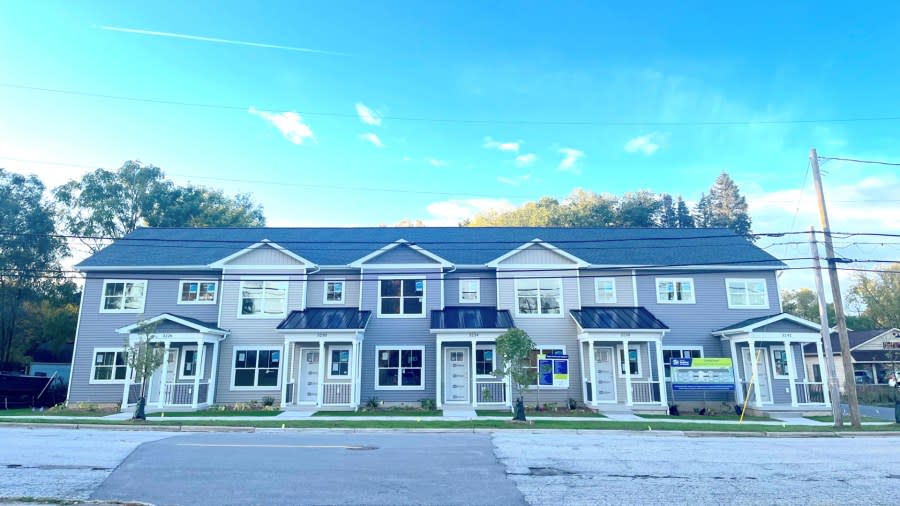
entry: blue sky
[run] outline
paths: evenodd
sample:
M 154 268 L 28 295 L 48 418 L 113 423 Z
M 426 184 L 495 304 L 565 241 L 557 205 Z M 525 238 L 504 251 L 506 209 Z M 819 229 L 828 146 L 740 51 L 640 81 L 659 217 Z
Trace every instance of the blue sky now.
M 262 8 L 243 2 L 158 2 L 146 3 L 86 2 L 0 2 L 0 84 L 228 106 L 211 108 L 142 103 L 0 86 L 0 167 L 38 174 L 52 187 L 97 166 L 115 168 L 128 158 L 159 165 L 174 179 L 253 193 L 273 225 L 378 225 L 410 218 L 437 224 L 453 223 L 479 209 L 516 204 L 545 195 L 563 197 L 576 187 L 613 194 L 642 189 L 670 192 L 694 201 L 722 169 L 731 173 L 751 202 L 757 232 L 802 229 L 815 222 L 810 180 L 805 177 L 809 147 L 816 146 L 821 154 L 900 160 L 897 121 L 807 122 L 816 119 L 900 116 L 896 87 L 900 79 L 900 5 L 885 1 L 862 8 L 827 2 L 756 3 L 752 8 L 723 2 L 522 3 L 354 2 L 266 2 Z M 900 230 L 900 205 L 886 201 L 900 192 L 897 168 L 828 162 L 825 184 L 833 203 L 835 229 Z M 777 246 L 772 251 L 784 257 L 801 253 Z M 357 190 L 298 185 L 342 186 Z

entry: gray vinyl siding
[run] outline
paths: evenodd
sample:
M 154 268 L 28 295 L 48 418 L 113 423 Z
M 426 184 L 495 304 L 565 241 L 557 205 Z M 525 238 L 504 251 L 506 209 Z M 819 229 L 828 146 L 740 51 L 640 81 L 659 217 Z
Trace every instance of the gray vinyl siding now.
M 472 272 L 454 272 L 445 274 L 445 306 L 497 306 L 497 288 L 496 279 L 493 271 L 474 271 Z M 478 279 L 480 282 L 480 303 L 459 303 L 459 281 L 462 279 Z
M 632 278 L 630 272 L 616 271 L 590 270 L 584 270 L 580 272 L 581 306 L 635 306 L 634 302 Z M 614 278 L 615 282 L 616 298 L 616 302 L 612 304 L 606 303 L 599 303 L 596 301 L 595 284 L 595 278 Z
M 770 332 L 793 333 L 818 333 L 818 331 L 809 327 L 797 323 L 789 320 L 780 320 L 764 326 L 754 329 L 754 332 Z
M 246 265 L 288 265 L 293 266 L 302 264 L 301 262 L 270 246 L 261 246 L 228 262 L 227 265 L 231 267 Z
M 388 318 L 378 317 L 378 303 L 379 277 L 390 278 L 398 269 L 389 269 L 390 274 L 381 274 L 376 270 L 365 270 L 363 274 L 361 309 L 373 312 L 365 333 L 362 349 L 361 388 L 361 404 L 374 397 L 387 402 L 415 403 L 424 398 L 435 399 L 436 348 L 434 336 L 430 332 L 430 310 L 440 309 L 441 285 L 439 269 L 405 269 L 403 276 L 421 274 L 425 280 L 425 308 L 423 317 L 405 318 Z M 377 366 L 376 347 L 406 347 L 404 346 L 424 347 L 423 366 L 424 390 L 375 390 Z
M 307 298 L 307 307 L 349 307 L 356 308 L 359 304 L 359 293 L 360 287 L 359 272 L 350 271 L 346 273 L 313 274 L 309 276 L 309 280 Z M 344 280 L 344 301 L 342 304 L 324 303 L 324 296 L 325 282 L 328 280 Z
M 393 248 L 367 261 L 366 264 L 409 264 L 438 263 L 432 259 L 420 253 L 408 246 L 402 245 Z
M 772 397 L 774 404 L 791 404 L 790 383 L 789 378 L 776 378 L 774 363 L 771 351 L 772 346 L 782 346 L 782 343 L 764 342 L 756 342 L 755 349 L 764 351 L 760 359 L 766 361 L 770 377 L 770 381 L 772 386 Z M 798 381 L 803 381 L 806 377 L 806 370 L 800 345 L 796 344 L 791 344 L 792 358 Z M 750 371 L 744 367 L 743 359 L 741 358 L 739 364 L 740 377 L 745 383 L 750 381 Z M 742 343 L 737 348 L 738 356 L 742 357 L 742 349 L 746 349 L 748 346 Z M 754 399 L 751 392 L 751 404 Z
M 258 400 L 265 396 L 273 397 L 280 403 L 280 392 L 281 372 L 284 365 L 282 352 L 282 362 L 280 366 L 278 387 L 249 390 L 232 390 L 232 375 L 234 360 L 234 351 L 236 347 L 246 347 L 283 350 L 285 337 L 274 330 L 284 317 L 260 318 L 238 318 L 240 303 L 240 274 L 229 271 L 221 289 L 221 312 L 220 327 L 231 331 L 230 335 L 220 345 L 218 369 L 214 403 L 231 403 Z M 295 270 L 281 271 L 274 268 L 265 272 L 265 278 L 271 279 L 284 277 L 288 279 L 287 312 L 301 309 L 306 275 Z M 257 274 L 250 272 L 243 274 L 244 279 L 253 279 Z
M 161 273 L 106 272 L 102 273 L 86 273 L 76 348 L 74 355 L 69 396 L 69 402 L 122 403 L 123 384 L 89 384 L 95 348 L 124 348 L 128 336 L 117 333 L 116 329 L 132 324 L 141 319 L 149 319 L 165 312 L 194 318 L 204 321 L 215 322 L 217 318 L 217 304 L 177 304 L 180 280 L 219 280 L 219 275 L 207 272 Z M 131 280 L 147 280 L 144 313 L 100 313 L 103 284 L 106 279 Z
M 508 309 L 513 316 L 516 326 L 527 332 L 538 348 L 564 346 L 569 358 L 569 389 L 541 389 L 540 394 L 541 402 L 551 402 L 564 403 L 569 397 L 582 399 L 581 372 L 578 366 L 580 358 L 578 346 L 576 325 L 569 315 L 569 310 L 577 308 L 578 292 L 578 283 L 575 270 L 564 270 L 544 271 L 536 270 L 525 272 L 509 272 L 497 271 L 500 278 L 500 291 L 498 295 L 498 309 Z M 543 278 L 560 277 L 562 282 L 563 303 L 562 316 L 530 317 L 516 316 L 515 278 L 527 278 L 529 277 L 539 277 Z M 528 402 L 533 402 L 537 395 L 532 387 L 526 396 Z
M 571 260 L 543 246 L 532 245 L 503 260 L 500 264 L 545 265 L 552 264 L 557 265 L 559 264 L 570 265 L 576 263 Z

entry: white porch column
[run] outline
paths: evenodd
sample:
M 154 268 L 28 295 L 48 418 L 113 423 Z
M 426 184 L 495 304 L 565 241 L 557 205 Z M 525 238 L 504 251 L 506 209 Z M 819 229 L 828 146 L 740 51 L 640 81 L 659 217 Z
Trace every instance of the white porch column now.
M 281 386 L 280 403 L 282 408 L 285 408 L 287 395 L 287 386 L 289 382 L 290 374 L 290 362 L 288 359 L 288 354 L 290 346 L 286 341 L 282 348 L 281 365 L 281 377 L 282 375 Z
M 585 403 L 587 403 L 587 385 L 588 379 L 585 374 L 585 362 L 586 358 L 585 347 L 585 343 L 583 341 L 579 341 L 578 346 L 579 356 L 580 370 L 582 389 L 582 398 Z
M 213 343 L 212 358 L 212 367 L 210 372 L 209 385 L 207 395 L 207 404 L 212 404 L 214 401 L 214 396 L 218 378 L 217 379 L 218 364 L 220 359 L 219 356 L 219 339 L 218 339 Z
M 325 361 L 326 361 L 324 340 L 319 340 L 319 351 L 318 374 L 317 397 L 316 407 L 321 407 L 323 404 L 324 398 Z
M 470 341 L 471 347 L 470 367 L 471 373 L 471 380 L 472 402 L 473 407 L 477 406 L 478 398 L 476 375 L 477 371 L 476 366 L 475 356 L 476 350 L 476 340 L 473 339 Z
M 822 383 L 824 401 L 827 407 L 831 407 L 831 402 L 830 381 L 828 375 L 828 371 L 823 357 L 822 344 L 821 339 L 815 342 L 820 374 L 820 379 Z
M 597 380 L 595 356 L 595 341 L 591 338 L 588 342 L 588 360 L 590 376 L 591 390 L 591 405 L 596 406 L 598 405 L 598 396 L 599 388 L 597 384 Z
M 122 397 L 121 410 L 123 411 L 127 408 L 129 395 L 131 386 L 134 382 L 132 378 L 131 378 L 133 370 L 130 366 L 126 360 L 126 375 L 124 384 L 124 388 Z
M 442 365 L 443 359 L 442 340 L 438 337 L 436 340 L 436 359 L 435 370 L 436 374 L 435 381 L 435 386 L 436 406 L 439 410 L 442 406 Z
M 356 338 L 358 344 L 357 349 L 357 357 L 356 361 L 357 365 L 357 372 L 355 380 L 357 386 L 355 402 L 357 409 L 361 402 L 361 388 L 362 374 L 363 366 L 362 368 L 363 356 L 363 341 L 361 340 L 359 335 L 357 335 Z
M 506 401 L 505 406 L 512 409 L 513 404 L 512 403 L 512 384 L 508 376 L 504 376 L 503 380 L 505 385 L 505 389 L 506 393 L 505 392 Z M 504 363 L 505 368 L 508 363 Z
M 755 345 L 755 340 L 751 339 L 748 339 L 749 350 L 751 361 L 751 387 L 753 391 L 755 404 L 757 407 L 761 407 L 761 397 L 759 391 L 758 376 L 757 371 L 758 373 L 757 351 Z
M 629 341 L 627 340 L 623 340 L 624 354 L 624 361 L 626 385 L 626 398 L 628 407 L 633 405 L 632 378 L 630 368 L 630 358 Z
M 790 392 L 791 406 L 795 407 L 798 406 L 796 387 L 797 377 L 795 365 L 795 361 L 792 348 L 789 341 L 786 340 L 782 342 L 785 349 L 786 362 L 786 366 L 788 369 Z
M 354 338 L 351 342 L 351 349 L 350 360 L 348 366 L 350 368 L 351 390 L 351 398 L 350 400 L 351 404 L 355 404 L 358 386 L 357 388 L 356 376 L 360 375 L 356 365 L 359 346 L 358 341 Z
M 735 391 L 736 401 L 738 404 L 743 406 L 744 400 L 743 379 L 740 373 L 741 357 L 738 356 L 735 340 L 728 338 L 733 364 L 733 368 L 735 379 Z M 745 370 L 744 374 L 746 374 Z
M 662 342 L 661 339 L 655 342 L 658 370 L 658 374 L 660 394 L 660 404 L 664 407 L 668 407 L 667 392 L 667 385 L 665 379 L 665 365 L 662 351 Z M 648 341 L 648 349 L 650 343 Z M 649 354 L 649 348 L 648 350 L 648 356 Z
M 197 348 L 197 355 L 195 358 L 194 382 L 192 396 L 192 409 L 196 409 L 198 407 L 199 395 L 199 388 L 202 376 L 205 372 L 205 357 L 206 351 L 205 344 L 202 340 L 198 340 L 196 344 Z
M 170 342 L 165 340 L 164 345 L 163 361 L 160 379 L 160 385 L 157 402 L 160 408 L 165 404 L 165 396 L 167 388 L 168 362 Z

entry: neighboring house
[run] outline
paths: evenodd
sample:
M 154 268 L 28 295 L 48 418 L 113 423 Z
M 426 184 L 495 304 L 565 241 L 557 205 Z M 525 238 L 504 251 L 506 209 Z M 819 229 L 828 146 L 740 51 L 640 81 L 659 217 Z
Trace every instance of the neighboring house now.
M 61 380 L 62 384 L 67 385 L 69 381 L 72 363 L 35 362 L 31 362 L 28 367 L 27 374 L 32 375 L 51 377 L 55 374 Z
M 867 377 L 875 384 L 881 384 L 886 383 L 886 378 L 892 370 L 900 371 L 900 329 L 894 328 L 882 328 L 880 329 L 849 331 L 848 338 L 853 366 L 855 371 L 865 371 Z M 841 348 L 838 333 L 833 331 L 830 335 L 832 350 L 834 354 L 836 372 L 842 392 L 845 384 L 843 363 L 841 357 Z M 806 366 L 809 376 L 821 380 L 824 367 L 820 367 L 814 351 L 807 347 L 806 352 Z
M 201 408 L 214 403 L 235 403 L 271 397 L 288 409 L 353 409 L 374 398 L 388 405 L 434 399 L 439 407 L 509 406 L 515 394 L 506 380 L 497 377 L 496 338 L 512 326 L 525 330 L 538 345 L 530 364 L 541 372 L 539 383 L 526 394 L 529 401 L 564 403 L 571 398 L 602 410 L 665 411 L 672 397 L 668 362 L 673 358 L 728 357 L 735 359 L 736 392 L 678 392 L 676 402 L 743 402 L 750 382 L 758 385 L 748 400 L 756 410 L 826 410 L 830 400 L 820 381 L 811 381 L 802 366 L 802 345 L 815 341 L 819 326 L 781 313 L 776 274 L 785 264 L 726 229 L 454 228 L 346 228 L 138 229 L 76 266 L 86 275 L 68 400 L 133 405 L 138 390 L 121 352 L 126 339 L 135 339 L 138 319 L 155 323 L 154 339 L 165 349 L 166 361 L 151 379 L 149 402 L 152 409 Z

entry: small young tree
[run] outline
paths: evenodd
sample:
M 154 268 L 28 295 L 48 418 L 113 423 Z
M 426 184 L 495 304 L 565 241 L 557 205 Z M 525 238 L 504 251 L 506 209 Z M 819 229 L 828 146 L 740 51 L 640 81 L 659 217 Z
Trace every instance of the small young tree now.
M 496 338 L 496 351 L 501 360 L 500 368 L 493 373 L 499 377 L 506 377 L 516 387 L 518 395 L 515 406 L 514 420 L 521 421 L 526 421 L 523 395 L 536 381 L 536 371 L 530 367 L 530 356 L 535 347 L 534 342 L 526 332 L 517 328 L 512 328 Z
M 127 342 L 124 351 L 127 365 L 133 371 L 135 380 L 140 383 L 139 399 L 133 416 L 133 420 L 146 420 L 145 407 L 150 378 L 155 371 L 162 365 L 164 358 L 164 350 L 153 342 L 153 335 L 156 329 L 156 323 L 149 324 L 140 319 L 134 332 L 140 336 L 134 343 Z

